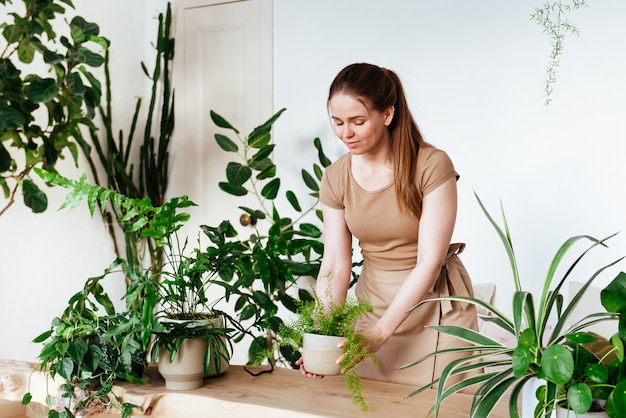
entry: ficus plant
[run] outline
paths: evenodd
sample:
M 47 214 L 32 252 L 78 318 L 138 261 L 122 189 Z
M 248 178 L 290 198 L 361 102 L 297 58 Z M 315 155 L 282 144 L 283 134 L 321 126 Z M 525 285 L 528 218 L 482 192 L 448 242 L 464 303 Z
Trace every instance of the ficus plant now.
M 447 300 L 469 302 L 490 313 L 484 319 L 512 337 L 517 343 L 510 346 L 474 330 L 451 325 L 430 327 L 440 332 L 453 336 L 466 343 L 440 352 L 435 352 L 402 367 L 407 368 L 426 359 L 446 352 L 467 353 L 467 357 L 450 362 L 436 379 L 412 392 L 409 397 L 437 385 L 436 401 L 433 406 L 434 416 L 438 415 L 440 405 L 449 397 L 462 390 L 472 388 L 475 392 L 469 416 L 480 418 L 489 416 L 496 404 L 508 397 L 509 412 L 511 417 L 519 417 L 518 402 L 524 386 L 533 378 L 539 379 L 542 384 L 536 394 L 534 417 L 549 417 L 563 395 L 563 388 L 576 381 L 575 370 L 581 367 L 581 362 L 592 364 L 598 362 L 597 358 L 587 357 L 588 350 L 583 346 L 591 342 L 585 328 L 598 322 L 615 319 L 615 314 L 611 312 L 600 312 L 589 315 L 575 323 L 570 323 L 571 315 L 595 279 L 607 269 L 622 260 L 622 257 L 597 268 L 587 279 L 577 279 L 584 282 L 580 289 L 565 304 L 561 291 L 568 278 L 576 273 L 576 267 L 590 250 L 600 247 L 606 247 L 606 242 L 615 235 L 600 240 L 587 235 L 574 236 L 566 240 L 557 251 L 549 266 L 537 301 L 532 293 L 522 287 L 507 221 L 502 208 L 503 227 L 498 224 L 489 213 L 480 199 L 476 196 L 482 210 L 502 241 L 511 266 L 515 290 L 512 300 L 512 317 L 508 317 L 494 306 L 475 298 L 452 296 L 428 299 L 417 305 Z M 588 243 L 569 266 L 561 268 L 562 262 L 575 244 Z M 471 377 L 451 385 L 449 378 L 467 372 L 475 372 Z M 626 275 L 621 280 L 621 286 L 626 286 Z
M 253 196 L 256 203 L 255 207 L 240 206 L 241 211 L 256 225 L 251 239 L 245 240 L 250 250 L 240 257 L 240 272 L 235 276 L 221 280 L 226 290 L 226 298 L 235 298 L 235 312 L 240 323 L 245 326 L 246 333 L 240 333 L 239 338 L 251 333 L 254 337 L 249 349 L 249 359 L 251 363 L 255 362 L 260 354 L 275 346 L 276 335 L 284 323 L 279 311 L 279 305 L 295 313 L 300 300 L 312 300 L 313 296 L 306 289 L 298 287 L 298 278 L 303 277 L 317 277 L 323 249 L 320 227 L 307 221 L 307 215 L 314 214 L 321 220 L 321 211 L 318 207 L 319 197 L 319 186 L 324 168 L 331 163 L 325 155 L 319 138 L 314 139 L 314 145 L 317 150 L 319 164 L 313 164 L 312 173 L 302 168 L 301 174 L 303 182 L 310 192 L 311 204 L 303 208 L 301 201 L 291 189 L 281 195 L 281 182 L 276 165 L 272 158 L 275 145 L 272 141 L 271 130 L 273 125 L 286 109 L 281 109 L 247 135 L 243 134 L 223 117 L 211 110 L 211 117 L 216 126 L 227 130 L 231 136 L 217 132 L 214 137 L 221 149 L 233 155 L 233 160 L 226 165 L 226 179 L 218 183 L 221 190 L 233 196 Z M 270 357 L 269 361 L 272 367 L 277 360 L 294 363 L 300 354 L 284 346 L 281 351 Z M 280 214 L 276 203 L 283 198 L 297 215 L 295 219 Z
M 58 161 L 65 158 L 64 153 L 67 149 L 77 165 L 79 149 L 75 139 L 80 138 L 80 126 L 93 128 L 92 120 L 101 97 L 101 84 L 89 69 L 100 67 L 104 61 L 104 56 L 93 49 L 106 50 L 110 42 L 100 35 L 98 26 L 77 15 L 68 23 L 68 35 L 57 35 L 51 23 L 60 15 L 64 15 L 67 6 L 73 7 L 71 0 L 55 0 L 45 1 L 23 0 L 25 10 L 21 13 L 14 12 L 2 14 L 6 19 L 0 26 L 4 43 L 0 41 L 0 184 L 5 202 L 0 208 L 0 216 L 13 205 L 21 191 L 24 204 L 37 214 L 47 209 L 47 196 L 31 177 L 32 167 L 42 167 L 49 171 L 54 171 Z M 0 0 L 0 4 L 6 7 L 12 0 Z

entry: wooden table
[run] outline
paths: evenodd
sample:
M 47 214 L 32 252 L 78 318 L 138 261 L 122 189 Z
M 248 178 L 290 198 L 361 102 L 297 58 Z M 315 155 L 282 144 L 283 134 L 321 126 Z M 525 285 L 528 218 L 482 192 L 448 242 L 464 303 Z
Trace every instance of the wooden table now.
M 147 385 L 120 384 L 117 391 L 124 401 L 140 405 L 147 416 L 156 417 L 275 417 L 426 417 L 436 394 L 433 390 L 405 399 L 415 388 L 403 385 L 365 380 L 363 394 L 371 410 L 363 412 L 354 403 L 346 387 L 343 376 L 328 376 L 322 379 L 307 378 L 294 369 L 275 368 L 273 372 L 255 377 L 247 373 L 242 366 L 232 366 L 228 372 L 219 377 L 206 379 L 203 387 L 196 390 L 180 392 L 165 389 L 164 383 L 154 367 L 146 368 Z M 472 397 L 466 394 L 458 394 L 443 403 L 439 417 L 467 417 Z M 506 404 L 502 403 L 490 417 L 497 418 L 507 418 Z
M 125 382 L 118 383 L 114 389 L 122 402 L 128 402 L 140 406 L 142 411 L 134 410 L 133 417 L 178 418 L 251 417 L 255 418 L 332 417 L 426 417 L 435 397 L 435 391 L 431 390 L 405 399 L 415 388 L 411 386 L 365 380 L 363 390 L 364 397 L 372 410 L 363 412 L 354 403 L 346 387 L 343 376 L 328 376 L 322 379 L 306 378 L 299 371 L 277 367 L 273 372 L 254 377 L 247 373 L 242 366 L 232 365 L 226 373 L 218 377 L 204 379 L 204 387 L 190 391 L 173 391 L 165 388 L 164 382 L 154 365 L 145 369 L 146 385 L 135 385 Z M 0 360 L 0 417 L 31 416 L 25 413 L 15 415 L 9 409 L 24 408 L 19 402 L 26 391 L 32 392 L 34 402 L 44 404 L 47 391 L 53 391 L 61 381 L 55 383 L 46 380 L 46 376 L 39 372 L 33 373 L 34 364 L 24 362 Z M 472 396 L 465 394 L 458 394 L 442 403 L 439 417 L 445 418 L 467 418 Z M 490 418 L 508 418 L 507 403 L 502 401 Z M 105 414 L 97 417 L 111 417 L 117 415 Z

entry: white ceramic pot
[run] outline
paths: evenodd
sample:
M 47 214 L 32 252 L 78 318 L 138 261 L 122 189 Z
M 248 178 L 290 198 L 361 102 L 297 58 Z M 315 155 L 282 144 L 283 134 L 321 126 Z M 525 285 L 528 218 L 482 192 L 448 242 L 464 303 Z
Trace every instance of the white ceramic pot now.
M 204 371 L 204 358 L 208 345 L 208 340 L 204 338 L 191 338 L 183 341 L 172 361 L 170 361 L 170 351 L 162 346 L 159 353 L 158 370 L 165 380 L 166 388 L 174 390 L 191 390 L 199 388 L 203 386 Z
M 577 414 L 573 411 L 562 408 L 556 408 L 556 418 L 608 418 L 608 414 L 605 412 L 589 412 L 581 414 Z
M 343 353 L 343 349 L 336 346 L 345 338 L 334 336 L 329 336 L 314 334 L 303 334 L 303 345 L 302 354 L 304 367 L 308 372 L 320 375 L 336 375 L 341 373 L 341 365 L 337 364 L 337 360 Z

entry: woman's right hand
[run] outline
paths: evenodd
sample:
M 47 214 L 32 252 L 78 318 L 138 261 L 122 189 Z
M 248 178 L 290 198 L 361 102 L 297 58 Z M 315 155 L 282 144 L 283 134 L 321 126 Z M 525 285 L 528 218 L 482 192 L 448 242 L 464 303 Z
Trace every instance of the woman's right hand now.
M 303 358 L 301 357 L 294 363 L 300 367 L 300 372 L 304 375 L 311 378 L 322 378 L 325 376 L 323 375 L 319 375 L 308 372 L 304 367 L 303 362 Z

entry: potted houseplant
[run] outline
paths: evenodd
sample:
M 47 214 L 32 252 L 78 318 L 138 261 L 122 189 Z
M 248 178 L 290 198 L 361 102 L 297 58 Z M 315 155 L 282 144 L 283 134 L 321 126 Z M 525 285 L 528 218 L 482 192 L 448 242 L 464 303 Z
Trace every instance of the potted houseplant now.
M 362 344 L 362 337 L 355 328 L 356 321 L 361 316 L 372 311 L 372 306 L 367 302 L 358 299 L 354 296 L 348 296 L 343 304 L 325 304 L 318 298 L 302 302 L 298 307 L 296 318 L 281 327 L 279 334 L 279 344 L 289 346 L 296 350 L 301 348 L 304 367 L 308 372 L 320 375 L 333 375 L 342 374 L 346 379 L 346 385 L 352 396 L 354 401 L 363 411 L 369 407 L 361 394 L 362 382 L 354 366 L 359 362 L 369 357 L 375 362 L 375 357 L 368 352 L 366 346 Z M 337 360 L 342 355 L 344 356 L 338 365 Z M 337 347 L 343 341 L 343 348 Z
M 597 269 L 584 283 L 580 290 L 564 305 L 560 290 L 578 264 L 591 249 L 606 246 L 605 242 L 611 238 L 598 239 L 588 236 L 575 236 L 566 240 L 556 253 L 550 265 L 537 304 L 532 294 L 522 288 L 507 222 L 502 209 L 504 227 L 500 227 L 491 216 L 477 195 L 476 197 L 481 208 L 500 237 L 510 261 L 516 291 L 513 296 L 512 317 L 508 317 L 490 304 L 477 299 L 453 296 L 431 299 L 420 303 L 427 303 L 444 299 L 465 301 L 481 307 L 491 314 L 485 319 L 514 338 L 516 345 L 508 345 L 472 330 L 453 326 L 432 326 L 436 330 L 471 343 L 465 347 L 452 348 L 447 351 L 475 353 L 464 359 L 454 361 L 446 366 L 439 377 L 432 382 L 417 389 L 408 396 L 412 396 L 438 384 L 437 395 L 433 407 L 436 417 L 440 403 L 455 393 L 472 387 L 476 389 L 470 413 L 471 417 L 488 417 L 495 405 L 502 400 L 505 394 L 509 394 L 509 410 L 511 417 L 519 417 L 518 401 L 525 386 L 534 379 L 539 379 L 541 386 L 536 393 L 537 399 L 534 416 L 549 416 L 555 407 L 558 388 L 569 381 L 574 370 L 575 364 L 572 347 L 564 343 L 569 340 L 574 343 L 584 343 L 586 334 L 579 332 L 595 322 L 613 319 L 614 313 L 600 312 L 585 318 L 577 323 L 569 326 L 569 318 L 589 286 L 604 270 L 622 260 L 615 260 Z M 560 278 L 556 278 L 557 271 L 565 255 L 577 242 L 589 242 L 589 246 L 577 256 Z M 485 372 L 453 385 L 447 385 L 448 378 L 459 373 L 485 368 Z M 408 367 L 441 353 L 436 352 L 403 367 Z M 556 322 L 550 328 L 548 320 L 556 316 Z
M 227 371 L 232 350 L 231 337 L 232 328 L 226 328 L 226 321 L 233 323 L 232 319 L 223 312 L 216 309 L 215 305 L 221 298 L 214 300 L 208 299 L 208 289 L 219 275 L 235 275 L 238 260 L 236 248 L 226 245 L 226 238 L 235 234 L 233 227 L 226 220 L 217 227 L 202 226 L 202 232 L 212 243 L 203 248 L 199 237 L 197 246 L 191 253 L 186 254 L 187 241 L 180 242 L 178 231 L 188 216 L 176 212 L 180 208 L 194 204 L 185 197 L 171 199 L 159 208 L 164 211 L 155 215 L 162 220 L 158 223 L 152 223 L 144 230 L 144 234 L 153 236 L 157 244 L 165 247 L 165 268 L 159 274 L 161 310 L 158 314 L 161 318 L 159 329 L 155 330 L 155 337 L 151 352 L 151 358 L 158 361 L 160 373 L 166 378 L 166 386 L 171 389 L 189 389 L 202 384 L 203 377 L 218 375 Z M 176 360 L 177 352 L 188 347 L 201 353 L 199 365 L 195 366 L 195 383 L 181 384 L 176 381 L 171 368 L 177 369 L 182 358 L 189 357 L 181 354 Z M 153 225 L 157 225 L 162 230 L 154 229 Z
M 317 276 L 323 250 L 320 228 L 308 218 L 321 218 L 321 211 L 318 207 L 319 187 L 324 168 L 331 163 L 325 155 L 319 137 L 313 141 L 317 151 L 319 163 L 313 164 L 312 171 L 301 169 L 302 179 L 310 193 L 306 198 L 307 202 L 289 190 L 282 194 L 278 169 L 272 157 L 275 147 L 271 135 L 271 128 L 286 109 L 281 109 L 247 135 L 243 134 L 222 116 L 212 110 L 210 115 L 215 125 L 224 131 L 215 134 L 215 139 L 220 148 L 234 157 L 226 167 L 225 179 L 219 182 L 219 189 L 233 196 L 252 196 L 255 206 L 239 206 L 243 213 L 241 219 L 243 224 L 254 228 L 250 239 L 230 243 L 240 248 L 239 267 L 241 274 L 227 276 L 223 275 L 217 278 L 225 288 L 227 296 L 235 298 L 235 314 L 243 329 L 235 338 L 239 339 L 251 334 L 252 338 L 248 351 L 250 363 L 256 362 L 260 354 L 266 354 L 271 368 L 277 363 L 294 363 L 301 355 L 284 344 L 277 352 L 269 349 L 276 346 L 276 336 L 283 323 L 284 312 L 296 312 L 299 302 L 314 298 L 301 284 L 301 280 Z M 284 216 L 287 210 L 291 211 L 294 217 Z M 280 197 L 284 197 L 284 205 L 280 205 Z
M 154 299 L 147 287 L 144 292 L 145 298 L 134 299 L 132 294 L 127 294 L 127 309 L 119 314 L 115 310 L 114 305 L 101 284 L 102 279 L 117 269 L 124 261 L 118 259 L 108 267 L 102 275 L 89 278 L 85 283 L 82 290 L 76 293 L 69 299 L 68 306 L 61 315 L 53 319 L 51 328 L 33 340 L 43 344 L 39 357 L 40 362 L 38 368 L 53 378 L 57 376 L 63 379 L 58 397 L 48 397 L 49 417 L 72 417 L 78 413 L 104 412 L 111 408 L 119 409 L 124 417 L 128 417 L 136 405 L 121 402 L 112 391 L 114 381 L 121 379 L 136 383 L 143 383 L 142 372 L 146 362 L 147 339 L 145 330 L 150 330 L 154 317 L 151 313 Z M 31 394 L 27 392 L 22 403 L 30 404 Z M 139 286 L 140 279 L 133 277 L 135 285 Z
M 175 197 L 157 207 L 153 206 L 149 198 L 133 199 L 107 188 L 87 183 L 85 174 L 78 181 L 65 178 L 58 174 L 36 169 L 37 174 L 50 184 L 62 186 L 71 190 L 61 208 L 73 208 L 86 198 L 92 217 L 97 205 L 104 209 L 109 201 L 117 210 L 124 208 L 125 214 L 119 221 L 128 223 L 127 231 L 141 231 L 141 236 L 154 238 L 156 245 L 164 249 L 166 260 L 164 268 L 160 271 L 152 271 L 149 267 L 143 274 L 157 283 L 158 296 L 154 296 L 161 306 L 156 313 L 157 317 L 188 321 L 204 320 L 204 322 L 191 324 L 185 323 L 180 324 L 161 320 L 155 323 L 151 329 L 155 336 L 151 350 L 150 359 L 164 358 L 163 364 L 173 361 L 186 339 L 209 339 L 199 359 L 201 372 L 200 377 L 188 377 L 196 383 L 187 385 L 179 384 L 175 386 L 188 388 L 202 384 L 202 377 L 209 372 L 212 360 L 216 361 L 215 368 L 217 375 L 226 369 L 228 354 L 225 341 L 228 331 L 224 326 L 208 321 L 215 313 L 206 298 L 206 286 L 211 282 L 210 278 L 230 268 L 232 258 L 226 253 L 220 253 L 208 262 L 206 258 L 199 261 L 194 257 L 193 251 L 187 253 L 187 239 L 181 240 L 178 233 L 191 216 L 183 210 L 195 204 L 185 196 Z M 132 293 L 135 299 L 140 298 L 145 287 L 137 287 Z M 160 351 L 167 351 L 167 354 L 159 355 Z M 215 271 L 205 271 L 211 268 Z
M 608 342 L 588 333 L 579 334 L 569 338 L 567 343 L 572 349 L 575 366 L 572 375 L 568 381 L 558 388 L 555 401 L 559 408 L 557 412 L 557 418 L 565 417 L 569 414 L 581 417 L 601 416 L 615 418 L 626 417 L 626 362 L 624 362 L 624 343 L 626 336 L 626 326 L 625 319 L 622 314 L 626 311 L 626 273 L 620 272 L 601 292 L 601 302 L 607 312 L 615 315 L 618 323 L 618 329 Z

